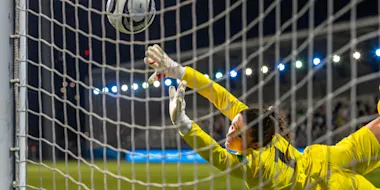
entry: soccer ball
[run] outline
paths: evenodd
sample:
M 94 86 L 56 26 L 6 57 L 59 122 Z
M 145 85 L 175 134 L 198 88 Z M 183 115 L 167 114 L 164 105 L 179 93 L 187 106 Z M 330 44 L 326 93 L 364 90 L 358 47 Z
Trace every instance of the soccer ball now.
M 139 33 L 143 31 L 150 26 L 154 19 L 156 11 L 155 8 L 155 4 L 154 0 L 108 0 L 106 10 L 108 19 L 114 28 L 124 33 L 129 34 L 134 34 Z

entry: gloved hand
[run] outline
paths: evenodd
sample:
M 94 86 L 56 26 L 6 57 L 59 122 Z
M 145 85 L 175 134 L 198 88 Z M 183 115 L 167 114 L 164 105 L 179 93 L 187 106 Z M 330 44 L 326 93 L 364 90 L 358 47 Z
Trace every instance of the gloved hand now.
M 184 73 L 185 69 L 184 67 L 183 67 L 179 64 L 171 59 L 162 49 L 159 45 L 156 44 L 152 46 L 149 46 L 145 54 L 144 62 L 156 71 L 148 78 L 148 83 L 152 84 L 154 81 L 159 80 L 163 77 L 168 77 L 176 79 L 181 79 Z
M 169 112 L 171 120 L 173 124 L 179 126 L 179 130 L 184 134 L 188 132 L 188 131 L 191 127 L 191 121 L 185 112 L 186 105 L 185 98 L 184 100 L 186 85 L 186 81 L 181 81 L 178 86 L 177 91 L 174 86 L 170 86 L 169 89 Z

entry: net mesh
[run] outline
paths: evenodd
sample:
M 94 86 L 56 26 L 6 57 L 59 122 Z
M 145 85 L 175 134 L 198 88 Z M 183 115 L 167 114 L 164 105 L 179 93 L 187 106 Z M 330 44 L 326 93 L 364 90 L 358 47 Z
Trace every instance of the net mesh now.
M 17 11 L 26 13 L 25 32 L 19 31 L 18 35 L 27 40 L 25 57 L 28 71 L 26 84 L 20 86 L 27 89 L 27 104 L 17 111 L 27 113 L 26 126 L 18 126 L 26 130 L 27 150 L 26 165 L 28 169 L 26 186 L 31 189 L 247 189 L 243 182 L 250 177 L 245 175 L 243 180 L 230 177 L 231 169 L 222 172 L 204 162 L 182 139 L 170 120 L 168 112 L 168 84 L 176 85 L 179 81 L 164 79 L 152 85 L 145 83 L 153 71 L 142 62 L 148 45 L 160 44 L 174 60 L 184 66 L 190 66 L 200 71 L 216 81 L 250 107 L 256 107 L 262 110 L 265 105 L 272 105 L 284 114 L 292 134 L 292 145 L 301 149 L 313 143 L 334 144 L 375 117 L 379 86 L 379 61 L 373 49 L 380 43 L 380 1 L 329 1 L 269 0 L 249 1 L 243 0 L 171 1 L 155 0 L 157 10 L 155 20 L 145 32 L 135 35 L 119 34 L 107 20 L 105 0 L 19 0 L 16 5 Z M 194 90 L 188 90 L 186 97 L 187 105 L 186 114 L 223 146 L 230 122 L 210 103 Z M 260 165 L 258 188 L 272 182 L 262 180 L 262 169 Z M 19 6 L 26 2 L 27 6 Z

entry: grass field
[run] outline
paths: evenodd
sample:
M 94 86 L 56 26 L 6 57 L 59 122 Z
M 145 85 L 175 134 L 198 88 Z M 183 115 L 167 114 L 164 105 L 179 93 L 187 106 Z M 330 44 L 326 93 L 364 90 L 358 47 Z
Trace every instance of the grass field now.
M 179 177 L 179 170 L 182 182 L 190 182 L 195 180 L 194 176 L 198 176 L 198 180 L 210 177 L 214 171 L 214 175 L 220 174 L 220 172 L 206 164 L 192 165 L 194 164 L 181 164 L 179 168 L 177 164 L 166 164 L 163 168 L 161 164 L 150 164 L 150 171 L 148 174 L 146 164 L 133 164 L 134 168 L 128 163 L 122 162 L 120 166 L 120 175 L 130 179 L 134 178 L 141 181 L 146 182 L 149 176 L 151 182 L 162 184 L 163 182 L 170 183 L 178 183 Z M 79 181 L 78 174 L 81 174 L 81 182 L 91 189 L 102 189 L 117 190 L 118 188 L 127 190 L 132 189 L 132 184 L 122 179 L 118 180 L 110 175 L 105 175 L 93 168 L 93 178 L 91 172 L 91 167 L 81 164 L 80 171 L 78 168 L 77 162 L 69 162 L 67 165 L 67 174 L 72 177 L 75 181 Z M 78 189 L 78 185 L 58 172 L 54 172 L 46 167 L 40 167 L 36 165 L 28 164 L 28 184 L 37 188 L 52 189 L 62 190 L 67 189 Z M 215 189 L 227 189 L 228 184 L 230 184 L 231 189 L 242 189 L 244 184 L 241 180 L 231 177 L 227 177 L 225 174 L 212 180 L 206 180 L 206 182 L 201 182 L 197 183 L 197 189 L 203 190 L 209 189 L 212 182 Z M 378 187 L 380 187 L 380 170 L 376 170 L 365 177 L 368 179 Z M 107 171 L 118 174 L 117 162 L 107 162 Z M 66 174 L 66 166 L 64 162 L 60 162 L 56 164 L 56 168 Z M 103 170 L 105 167 L 103 162 L 96 162 L 96 165 Z M 135 189 L 146 189 L 146 187 L 135 183 Z M 194 189 L 194 185 L 182 187 L 181 189 Z M 53 163 L 43 163 L 52 168 Z M 163 189 L 161 188 L 151 187 L 150 190 L 155 189 Z M 177 188 L 165 188 L 168 189 L 179 189 Z M 135 172 L 131 172 L 133 168 Z

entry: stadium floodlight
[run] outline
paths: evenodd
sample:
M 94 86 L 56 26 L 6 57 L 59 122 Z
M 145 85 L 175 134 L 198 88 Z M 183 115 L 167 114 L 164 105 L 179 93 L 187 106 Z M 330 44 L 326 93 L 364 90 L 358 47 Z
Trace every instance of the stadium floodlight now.
M 168 86 L 172 85 L 172 80 L 170 79 L 165 79 L 164 83 L 165 83 L 166 86 Z
M 124 84 L 124 85 L 121 86 L 121 90 L 125 92 L 126 91 L 128 90 L 128 86 Z
M 150 86 L 149 85 L 147 82 L 143 82 L 142 85 L 143 88 L 146 89 Z
M 133 90 L 137 90 L 139 87 L 137 83 L 133 83 L 132 88 Z
M 157 88 L 160 87 L 160 81 L 154 81 L 153 86 Z
M 278 65 L 278 69 L 281 71 L 285 70 L 285 64 L 281 63 Z
M 112 85 L 111 90 L 113 93 L 117 93 L 117 86 L 113 86 Z
M 93 93 L 96 95 L 98 95 L 100 92 L 101 91 L 97 88 L 93 90 Z
M 361 55 L 359 52 L 355 52 L 354 54 L 353 52 L 353 58 L 357 60 L 360 59 Z
M 269 68 L 268 67 L 264 65 L 264 67 L 263 65 L 261 69 L 262 73 L 266 74 L 269 70 Z
M 377 49 L 375 52 L 376 56 L 380 57 L 380 49 Z
M 303 64 L 302 62 L 298 60 L 298 61 L 295 62 L 296 69 L 297 68 L 299 68 L 297 69 L 302 68 Z
M 182 80 L 178 79 L 176 81 L 178 85 L 181 81 Z
M 245 70 L 245 74 L 248 76 L 252 75 L 253 72 L 251 68 L 246 68 Z
M 334 55 L 333 58 L 333 62 L 338 63 L 340 60 L 341 59 L 340 56 L 336 55 Z
M 102 90 L 102 92 L 107 92 L 105 93 L 109 92 L 109 89 L 106 87 L 104 87 Z
M 230 76 L 233 78 L 235 78 L 237 76 L 237 72 L 235 70 L 231 70 L 230 72 Z
M 223 74 L 221 72 L 217 72 L 215 76 L 217 80 L 218 79 L 219 79 L 223 77 Z
M 321 62 L 322 61 L 318 58 L 314 58 L 313 60 L 313 64 L 316 66 L 320 64 Z
M 204 74 L 205 77 L 209 79 L 210 78 L 208 74 Z

